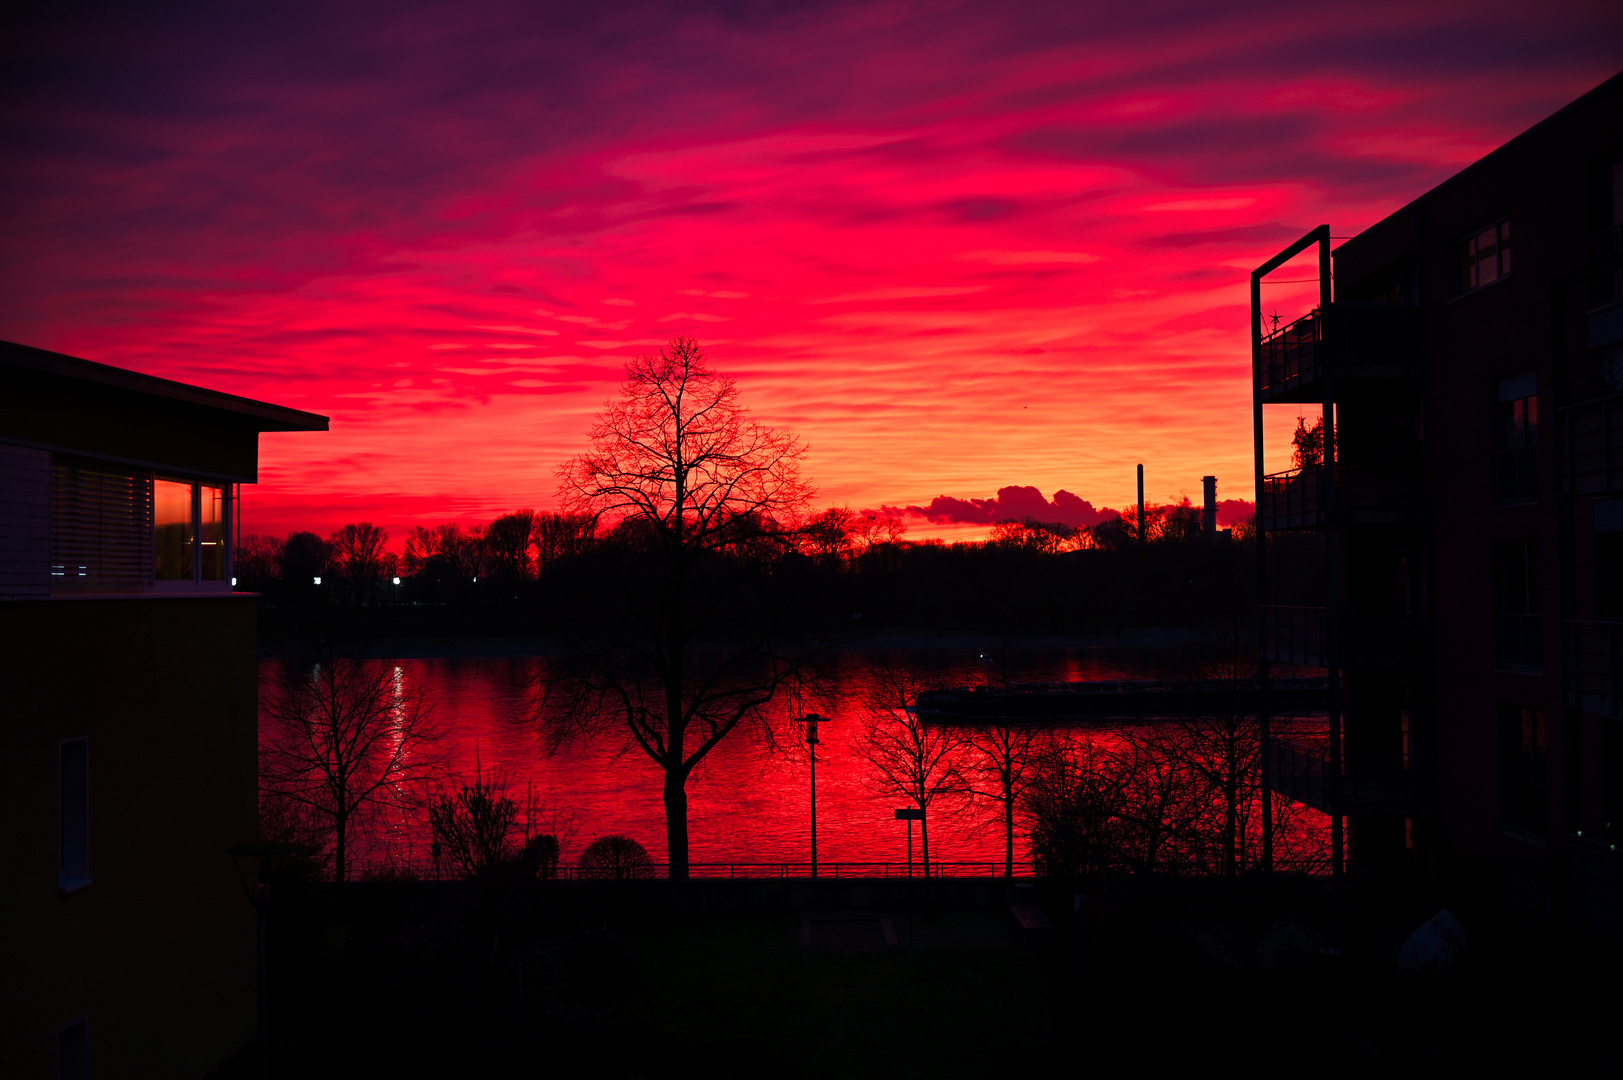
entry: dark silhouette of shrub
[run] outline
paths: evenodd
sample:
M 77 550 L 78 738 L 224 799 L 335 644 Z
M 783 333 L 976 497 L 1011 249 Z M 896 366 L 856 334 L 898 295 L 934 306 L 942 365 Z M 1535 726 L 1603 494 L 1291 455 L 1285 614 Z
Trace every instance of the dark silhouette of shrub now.
M 620 835 L 608 835 L 594 841 L 585 849 L 577 863 L 581 878 L 603 880 L 624 880 L 636 878 L 650 878 L 654 876 L 654 865 L 645 848 L 636 840 Z
M 526 876 L 541 880 L 554 880 L 558 875 L 558 867 L 560 855 L 560 844 L 556 836 L 549 834 L 539 834 L 529 838 L 523 846 L 520 856 L 520 861 Z

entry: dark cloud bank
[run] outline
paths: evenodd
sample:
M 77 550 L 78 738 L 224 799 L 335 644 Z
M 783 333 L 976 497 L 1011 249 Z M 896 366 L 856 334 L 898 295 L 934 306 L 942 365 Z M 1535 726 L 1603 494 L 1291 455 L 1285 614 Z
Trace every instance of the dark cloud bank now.
M 992 499 L 961 499 L 949 496 L 937 496 L 926 506 L 882 506 L 881 513 L 890 516 L 918 516 L 937 523 L 993 524 L 999 521 L 1031 519 L 1077 526 L 1092 526 L 1109 519 L 1121 516 L 1121 511 L 1104 507 L 1096 508 L 1089 502 L 1065 490 L 1057 490 L 1051 502 L 1037 488 L 1029 486 L 1008 486 L 1000 489 Z M 1252 516 L 1253 504 L 1244 500 L 1228 499 L 1218 503 L 1218 524 L 1224 526 L 1232 525 Z

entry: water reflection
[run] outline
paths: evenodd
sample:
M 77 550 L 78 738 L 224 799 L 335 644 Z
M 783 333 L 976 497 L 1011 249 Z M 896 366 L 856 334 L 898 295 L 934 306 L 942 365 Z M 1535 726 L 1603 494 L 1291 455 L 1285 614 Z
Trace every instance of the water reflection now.
M 612 737 L 572 743 L 551 755 L 532 715 L 532 699 L 545 662 L 536 658 L 462 658 L 392 660 L 397 687 L 403 679 L 421 688 L 451 735 L 442 749 L 453 779 L 504 773 L 512 796 L 535 817 L 534 831 L 557 833 L 566 844 L 561 861 L 570 866 L 593 838 L 624 834 L 642 843 L 657 862 L 664 862 L 667 848 L 661 794 L 662 772 L 637 748 Z M 788 739 L 776 754 L 759 737 L 741 728 L 699 764 L 688 783 L 690 852 L 693 863 L 806 863 L 810 857 L 809 788 L 804 744 Z M 831 720 L 821 728 L 817 771 L 818 861 L 825 874 L 841 863 L 906 863 L 907 823 L 896 819 L 897 796 L 877 793 L 857 744 L 865 716 L 864 701 L 879 657 L 854 650 L 840 656 L 822 713 Z M 968 685 L 992 679 L 1027 681 L 1170 677 L 1180 668 L 1174 649 L 1069 648 L 1022 650 L 988 660 L 977 648 L 909 650 L 902 657 L 910 667 L 945 685 Z M 958 813 L 930 811 L 931 856 L 935 861 L 985 863 L 987 873 L 1001 873 L 1004 853 L 1000 806 L 980 799 Z M 398 819 L 386 822 L 360 864 L 376 866 L 390 859 L 423 867 L 430 846 L 426 822 Z M 1016 845 L 1017 872 L 1029 872 L 1029 854 L 1023 836 Z

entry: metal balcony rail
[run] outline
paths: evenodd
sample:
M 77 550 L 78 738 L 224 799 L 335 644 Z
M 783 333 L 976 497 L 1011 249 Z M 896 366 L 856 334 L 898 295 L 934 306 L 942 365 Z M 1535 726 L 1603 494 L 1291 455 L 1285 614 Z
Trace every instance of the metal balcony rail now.
M 1364 470 L 1338 464 L 1335 468 L 1337 521 L 1348 523 L 1392 523 L 1418 519 L 1423 505 L 1421 487 L 1417 480 L 1379 476 Z M 1260 513 L 1264 530 L 1273 531 L 1322 527 L 1328 520 L 1324 507 L 1327 469 L 1322 465 L 1312 465 L 1265 476 Z
M 1563 408 L 1561 412 L 1562 491 L 1569 495 L 1593 495 L 1623 492 L 1623 395 L 1615 395 Z
M 1410 816 L 1426 813 L 1431 798 L 1424 774 L 1394 754 L 1389 757 L 1343 757 L 1339 806 L 1342 814 Z M 1326 813 L 1331 813 L 1329 785 L 1329 742 L 1327 738 L 1307 740 L 1300 737 L 1270 736 L 1266 749 L 1269 787 L 1280 795 Z
M 1258 393 L 1265 400 L 1319 400 L 1307 390 L 1332 369 L 1339 375 L 1366 378 L 1411 377 L 1418 374 L 1423 351 L 1418 311 L 1401 305 L 1335 303 L 1325 312 L 1317 307 L 1307 315 L 1262 337 L 1259 342 Z
M 1616 255 L 1623 251 L 1623 222 L 1595 232 L 1591 238 L 1591 260 L 1598 261 Z
M 1408 615 L 1384 617 L 1355 616 L 1343 611 L 1337 615 L 1338 665 L 1344 667 L 1407 667 L 1417 662 L 1427 640 L 1427 623 L 1423 617 Z M 1326 609 L 1321 606 L 1264 605 L 1262 614 L 1264 654 L 1272 661 L 1318 667 L 1330 667 L 1325 636 Z
M 1623 650 L 1623 622 L 1570 620 L 1563 623 L 1563 686 L 1566 706 L 1616 718 L 1623 717 Z

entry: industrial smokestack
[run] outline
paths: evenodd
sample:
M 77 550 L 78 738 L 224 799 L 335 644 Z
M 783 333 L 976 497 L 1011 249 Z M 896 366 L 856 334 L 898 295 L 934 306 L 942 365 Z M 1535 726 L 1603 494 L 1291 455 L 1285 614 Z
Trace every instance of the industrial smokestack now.
M 1216 493 L 1216 476 L 1204 476 L 1203 480 L 1204 494 L 1204 505 L 1202 518 L 1204 534 L 1208 537 L 1213 537 L 1216 533 L 1217 502 Z

